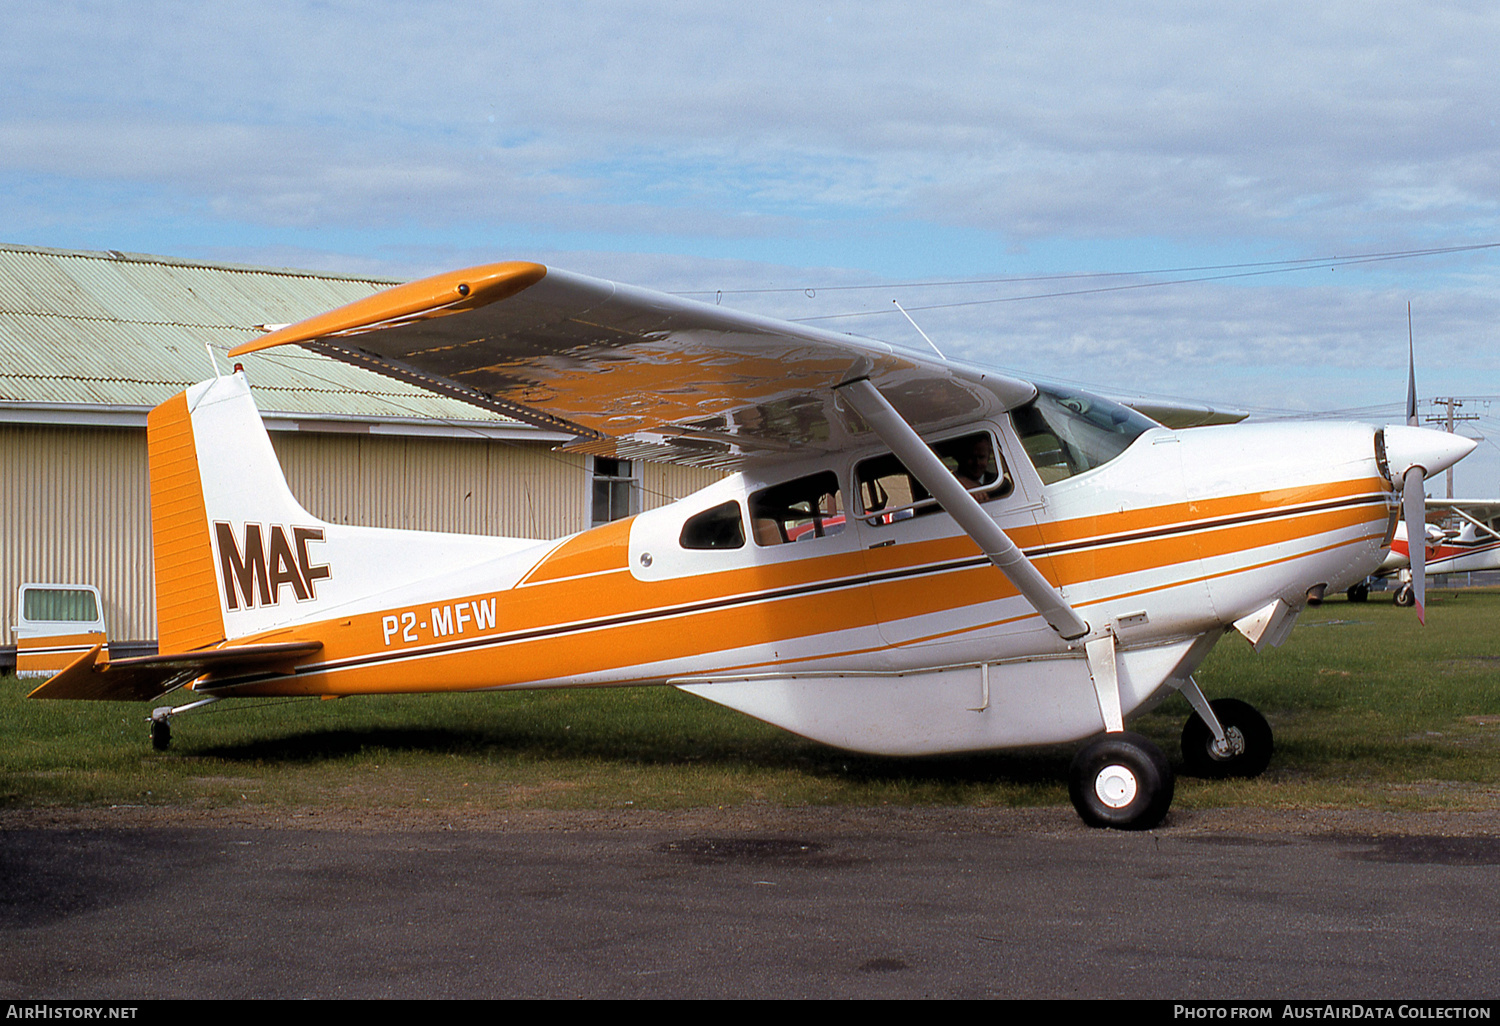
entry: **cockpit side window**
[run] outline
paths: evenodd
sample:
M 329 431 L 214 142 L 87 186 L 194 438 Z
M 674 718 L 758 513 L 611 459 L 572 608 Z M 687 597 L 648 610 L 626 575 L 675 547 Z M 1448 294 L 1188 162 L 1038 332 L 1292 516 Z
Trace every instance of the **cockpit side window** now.
M 845 521 L 837 473 L 825 471 L 763 489 L 752 494 L 749 501 L 753 537 L 758 545 L 767 546 L 796 542 L 836 535 L 844 531 Z
M 878 526 L 939 511 L 940 506 L 893 453 L 861 461 L 856 467 L 855 480 L 862 510 L 868 524 Z M 989 432 L 976 432 L 931 444 L 933 451 L 964 487 L 981 503 L 1009 494 L 1012 489 L 1011 478 Z
M 684 524 L 679 539 L 682 548 L 702 550 L 713 549 L 738 549 L 745 545 L 745 537 L 739 502 L 730 501 L 690 517 Z
M 1114 459 L 1145 431 L 1157 426 L 1153 421 L 1123 405 L 1083 392 L 1048 386 L 1039 388 L 1037 397 L 1030 403 L 1011 412 L 1012 419 L 1027 454 L 1044 484 L 1050 484 L 1098 467 Z

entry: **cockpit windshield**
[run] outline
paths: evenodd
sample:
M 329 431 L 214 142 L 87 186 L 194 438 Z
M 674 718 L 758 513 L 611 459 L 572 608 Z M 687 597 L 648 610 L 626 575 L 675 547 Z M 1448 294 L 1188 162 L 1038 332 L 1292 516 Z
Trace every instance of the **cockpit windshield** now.
M 1159 425 L 1132 409 L 1089 393 L 1056 386 L 1039 386 L 1036 399 L 1012 412 L 1012 419 L 1026 452 L 1045 485 L 1098 467 L 1118 456 L 1143 432 Z

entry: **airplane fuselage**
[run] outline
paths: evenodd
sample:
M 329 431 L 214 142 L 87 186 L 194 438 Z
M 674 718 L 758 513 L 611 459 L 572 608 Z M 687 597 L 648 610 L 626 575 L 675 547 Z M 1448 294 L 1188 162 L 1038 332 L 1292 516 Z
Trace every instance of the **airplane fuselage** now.
M 391 532 L 382 572 L 441 550 L 439 573 L 372 595 L 362 588 L 311 622 L 275 624 L 298 614 L 299 583 L 323 597 L 360 573 L 358 529 L 338 528 L 299 548 L 291 542 L 316 526 L 281 525 L 286 553 L 277 563 L 267 542 L 277 524 L 256 524 L 267 563 L 264 589 L 245 588 L 251 522 L 221 527 L 238 559 L 219 558 L 228 605 L 269 622 L 242 643 L 319 640 L 320 655 L 291 673 L 199 681 L 200 692 L 248 695 L 337 695 L 537 687 L 674 683 L 832 743 L 878 751 L 934 751 L 1069 740 L 1095 733 L 1102 723 L 1080 644 L 1062 640 L 942 510 L 932 507 L 891 515 L 869 509 L 871 470 L 887 452 L 877 444 L 865 450 L 777 465 L 773 474 L 739 473 L 668 506 L 549 543 Z M 1228 625 L 1279 598 L 1295 610 L 1316 584 L 1340 589 L 1372 572 L 1383 556 L 1394 504 L 1374 460 L 1373 429 L 1362 425 L 1245 426 L 1147 431 L 1107 464 L 1044 486 L 1008 416 L 954 428 L 930 440 L 987 435 L 1004 466 L 1006 482 L 983 506 L 1095 629 L 1112 632 L 1120 652 L 1122 704 L 1126 715 L 1159 698 L 1194 669 Z M 952 711 L 922 710 L 932 727 L 875 736 L 859 727 L 819 728 L 818 689 L 839 704 L 862 695 L 889 706 L 893 692 L 919 693 Z M 759 498 L 803 481 L 834 482 L 818 532 L 782 523 L 785 540 L 770 541 L 753 516 Z M 774 696 L 791 711 L 748 707 L 734 689 Z M 720 528 L 733 517 L 739 536 L 692 532 Z

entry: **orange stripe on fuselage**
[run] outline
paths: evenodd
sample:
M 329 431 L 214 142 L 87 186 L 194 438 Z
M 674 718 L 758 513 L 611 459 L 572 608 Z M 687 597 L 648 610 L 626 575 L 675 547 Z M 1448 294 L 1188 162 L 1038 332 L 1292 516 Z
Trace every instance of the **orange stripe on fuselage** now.
M 628 517 L 576 535 L 564 541 L 545 555 L 531 571 L 521 580 L 520 585 L 524 586 L 623 569 L 627 566 L 629 532 L 635 517 Z
M 1275 509 L 1321 503 L 1387 491 L 1388 487 L 1378 476 L 1347 481 L 1323 483 L 1228 496 L 1208 498 L 1045 523 L 1040 526 L 1041 541 L 1049 546 L 1079 539 L 1135 532 L 1247 514 L 1270 512 Z
M 381 619 L 401 610 L 356 617 L 345 625 L 313 624 L 278 633 L 278 640 L 317 639 L 325 644 L 316 666 L 299 677 L 237 688 L 243 694 L 328 694 L 494 687 L 597 673 L 665 660 L 688 659 L 726 649 L 872 627 L 879 607 L 889 619 L 927 615 L 998 600 L 1015 594 L 1008 581 L 987 563 L 975 565 L 980 550 L 965 536 L 780 562 L 659 582 L 638 581 L 628 570 L 628 525 L 614 524 L 574 537 L 551 552 L 514 590 L 454 600 L 455 606 L 482 599 L 496 602 L 496 629 L 412 645 L 384 644 Z M 1385 495 L 1368 480 L 1177 505 L 1013 530 L 1012 537 L 1023 547 L 1091 546 L 1052 554 L 1037 561 L 1054 583 L 1071 584 L 1180 565 L 1183 571 L 1132 595 L 1178 586 L 1188 580 L 1205 580 L 1198 561 L 1357 526 L 1386 522 Z M 1311 510 L 1287 509 L 1288 504 L 1344 500 L 1359 504 Z M 1250 522 L 1204 522 L 1257 514 Z M 1304 553 L 1275 558 L 1264 565 L 1301 557 Z

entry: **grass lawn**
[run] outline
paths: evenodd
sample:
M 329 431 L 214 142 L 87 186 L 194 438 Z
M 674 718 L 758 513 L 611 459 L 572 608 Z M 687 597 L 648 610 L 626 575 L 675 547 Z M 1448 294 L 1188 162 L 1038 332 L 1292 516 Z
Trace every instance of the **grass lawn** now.
M 28 683 L 7 677 L 0 680 L 0 808 L 120 805 L 366 808 L 687 808 L 765 802 L 780 805 L 1064 805 L 1072 747 L 965 757 L 897 759 L 852 755 L 799 738 L 688 695 L 662 688 L 225 703 L 177 718 L 170 752 L 153 753 L 147 740 L 146 703 L 27 702 Z M 1226 635 L 1197 676 L 1208 697 L 1240 697 L 1260 709 L 1275 730 L 1276 754 L 1266 775 L 1252 781 L 1178 780 L 1176 807 L 1498 809 L 1500 798 L 1500 591 L 1429 592 L 1428 628 L 1380 594 L 1364 605 L 1335 600 L 1305 611 L 1287 645 L 1257 657 L 1237 635 Z M 1176 765 L 1187 704 L 1178 695 L 1130 725 L 1159 743 Z

